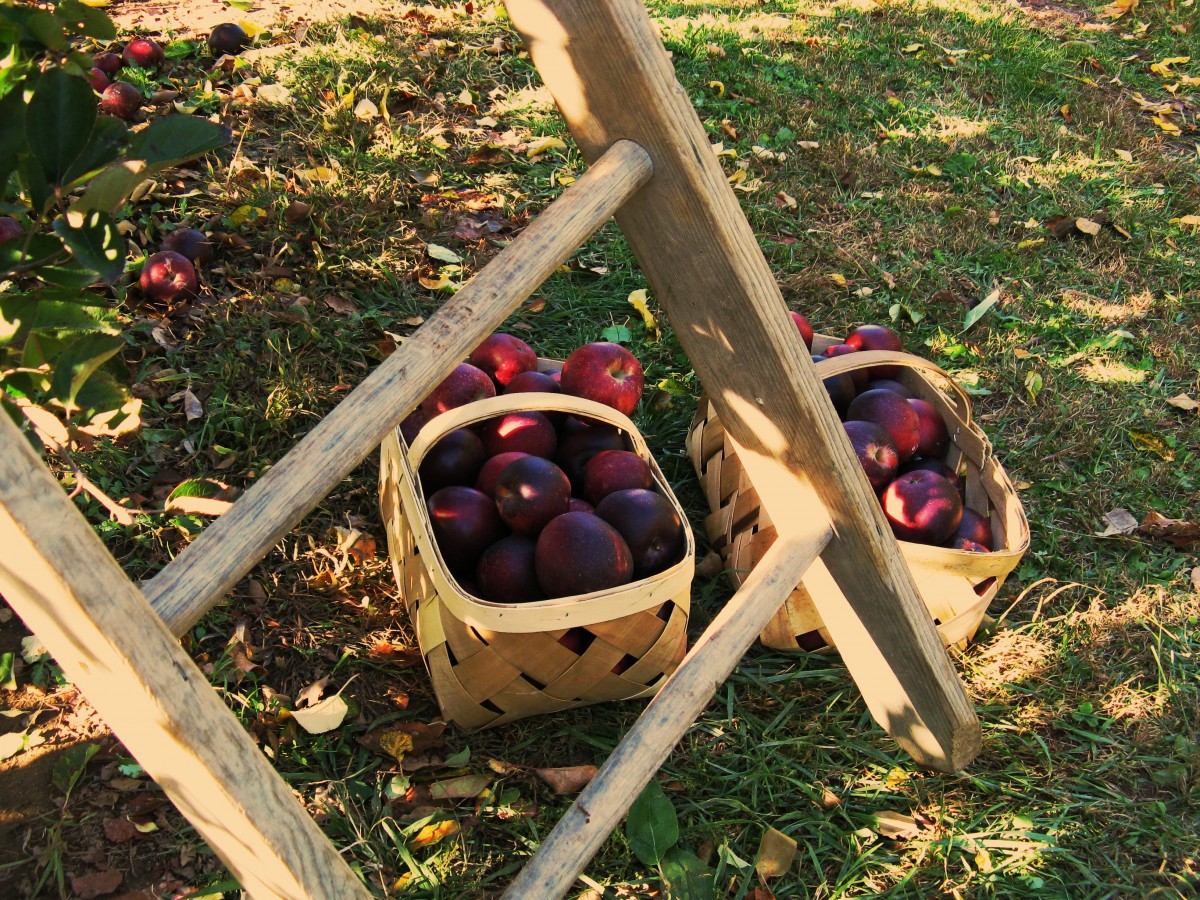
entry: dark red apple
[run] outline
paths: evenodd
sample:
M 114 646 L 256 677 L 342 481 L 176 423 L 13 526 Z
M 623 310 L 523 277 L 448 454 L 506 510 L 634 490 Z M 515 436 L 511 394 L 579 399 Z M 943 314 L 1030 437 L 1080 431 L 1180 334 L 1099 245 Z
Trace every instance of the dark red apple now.
M 95 93 L 102 93 L 110 85 L 110 80 L 107 74 L 102 70 L 97 67 L 93 67 L 88 72 L 87 77 L 90 85 Z
M 586 501 L 582 499 L 572 496 L 569 501 L 569 512 L 594 512 L 594 506 Z
M 858 369 L 847 373 L 853 381 L 856 392 L 864 391 L 867 387 L 868 382 L 870 377 L 867 369 Z M 832 358 L 850 353 L 856 352 L 855 348 L 843 343 L 829 346 L 824 352 L 824 356 L 828 358 Z
M 135 119 L 143 105 L 143 96 L 137 88 L 126 82 L 117 81 L 111 84 L 101 92 L 98 108 L 101 113 L 115 116 L 127 120 Z
M 886 326 L 865 324 L 852 329 L 845 338 L 845 343 L 856 350 L 881 350 L 898 352 L 903 350 L 902 340 L 896 332 Z M 890 378 L 899 373 L 901 367 L 892 365 L 874 366 L 869 371 L 873 377 Z
M 419 475 L 423 489 L 427 496 L 448 485 L 473 485 L 487 457 L 482 440 L 471 429 L 459 428 L 445 434 L 431 447 L 422 460 L 419 467 Z
M 595 636 L 585 628 L 577 627 L 568 630 L 558 639 L 558 643 L 575 653 L 582 655 L 594 641 Z
M 536 601 L 546 598 L 537 580 L 535 565 L 536 541 L 528 536 L 512 535 L 496 542 L 486 549 L 480 557 L 476 570 L 476 578 L 481 596 L 486 600 L 498 603 L 514 603 Z
M 0 245 L 23 237 L 25 233 L 24 229 L 16 219 L 8 216 L 0 216 Z
M 972 552 L 989 553 L 990 549 L 983 545 L 969 539 L 956 537 L 951 541 L 950 548 Z
M 851 373 L 842 373 L 822 378 L 822 382 L 839 416 L 844 418 L 848 406 L 857 394 L 857 389 L 854 383 Z M 823 361 L 826 357 L 819 355 L 813 355 L 812 360 L 816 363 Z M 822 370 L 818 365 L 817 371 L 819 378 Z
M 608 494 L 596 506 L 596 515 L 612 525 L 625 540 L 632 554 L 635 578 L 644 578 L 662 571 L 682 558 L 686 546 L 682 520 L 672 504 L 661 494 L 645 489 L 627 489 Z
M 955 471 L 942 459 L 915 458 L 902 465 L 898 474 L 906 474 L 911 471 L 924 470 L 933 472 L 947 478 L 958 490 L 961 486 L 961 476 Z
M 633 576 L 633 562 L 630 548 L 617 530 L 595 514 L 584 512 L 569 512 L 555 518 L 544 527 L 538 537 L 535 555 L 535 565 L 538 581 L 546 595 L 551 598 L 583 594 L 615 587 L 628 583 Z
M 906 462 L 915 455 L 920 439 L 918 413 L 906 399 L 891 391 L 885 390 L 871 390 L 860 394 L 848 405 L 846 419 L 873 422 L 880 425 L 887 430 L 895 446 L 901 462 Z
M 531 456 L 529 454 L 519 451 L 507 451 L 488 458 L 479 471 L 474 487 L 489 496 L 494 498 L 497 479 L 499 475 L 508 464 L 518 459 Z
M 569 416 L 564 423 L 558 448 L 553 458 L 569 477 L 577 493 L 583 491 L 585 467 L 588 461 L 599 452 L 606 450 L 622 450 L 629 449 L 626 441 L 619 430 L 613 426 L 600 422 L 575 428 L 572 423 L 579 423 L 578 419 Z
M 250 37 L 242 27 L 233 23 L 223 23 L 214 27 L 207 40 L 210 51 L 216 56 L 227 55 L 237 55 L 250 45 Z
M 100 52 L 93 55 L 92 61 L 94 67 L 99 69 L 107 76 L 111 78 L 117 74 L 124 65 L 121 56 L 113 52 Z
M 867 385 L 867 389 L 884 389 L 893 391 L 908 399 L 914 398 L 916 396 L 912 389 L 903 383 L 890 378 L 872 378 Z
M 621 345 L 608 342 L 596 342 L 583 345 L 572 352 L 563 365 L 561 383 L 563 393 L 588 399 L 610 406 L 627 415 L 631 415 L 636 408 L 643 392 L 644 376 L 641 364 L 631 352 Z
M 877 493 L 883 490 L 897 474 L 899 459 L 894 443 L 886 430 L 876 423 L 857 420 L 848 420 L 843 426 L 859 461 L 863 468 L 872 487 Z
M 501 520 L 515 532 L 527 535 L 536 535 L 551 520 L 568 512 L 571 489 L 569 480 L 559 467 L 549 460 L 538 456 L 526 456 L 509 463 L 500 473 L 496 482 L 494 498 Z
M 635 488 L 650 489 L 653 483 L 651 470 L 647 462 L 634 452 L 626 450 L 606 450 L 598 453 L 589 460 L 584 468 L 583 496 L 592 504 L 597 504 L 606 496 L 616 491 Z
M 925 458 L 939 458 L 944 455 L 949 444 L 949 434 L 943 418 L 934 405 L 923 399 L 914 397 L 907 400 L 917 413 L 919 437 L 917 454 Z
M 557 436 L 553 426 L 545 414 L 537 411 L 520 411 L 510 413 L 490 419 L 483 423 L 480 432 L 489 456 L 494 456 L 504 452 L 519 451 L 535 456 L 552 458 L 557 447 Z
M 526 342 L 517 337 L 504 333 L 496 332 L 485 339 L 469 356 L 469 362 L 487 373 L 501 390 L 517 375 L 524 372 L 536 371 L 537 366 L 537 355 Z
M 147 69 L 156 69 L 162 65 L 165 59 L 161 46 L 154 40 L 147 38 L 135 38 L 126 44 L 122 54 L 124 64 L 133 67 Z
M 983 547 L 986 551 L 990 551 L 994 546 L 993 533 L 989 519 L 971 508 L 964 506 L 961 522 L 952 537 L 952 545 L 961 540 L 970 541 Z
M 528 392 L 561 393 L 561 388 L 559 382 L 549 375 L 539 371 L 526 371 L 513 376 L 503 390 L 504 395 L 510 394 Z
M 401 433 L 404 441 L 410 445 L 414 442 L 420 431 L 429 420 L 429 418 L 422 408 L 418 406 L 401 422 L 400 427 Z
M 794 311 L 789 311 L 790 315 L 798 330 L 807 348 L 811 351 L 814 337 L 814 329 L 810 322 L 802 315 Z
M 506 535 L 505 529 L 492 499 L 472 488 L 455 485 L 445 487 L 434 493 L 427 501 L 427 508 L 434 537 L 447 565 L 455 574 L 472 575 L 484 550 Z
M 190 261 L 180 254 L 172 251 L 161 251 L 148 257 L 143 265 L 139 282 L 142 291 L 149 297 L 167 303 L 195 295 L 198 288 L 198 282 L 195 269 Z
M 197 267 L 204 267 L 211 263 L 214 257 L 214 251 L 213 244 L 205 233 L 193 228 L 181 226 L 172 231 L 162 242 L 161 249 L 174 251 L 186 257 Z
M 956 531 L 962 521 L 963 505 L 957 490 L 948 480 L 933 472 L 918 470 L 899 476 L 888 485 L 881 498 L 885 515 L 897 539 L 935 545 L 944 544 Z
M 421 406 L 429 419 L 450 409 L 456 408 L 475 401 L 496 396 L 494 384 L 488 375 L 476 367 L 467 363 L 461 363 L 423 400 Z

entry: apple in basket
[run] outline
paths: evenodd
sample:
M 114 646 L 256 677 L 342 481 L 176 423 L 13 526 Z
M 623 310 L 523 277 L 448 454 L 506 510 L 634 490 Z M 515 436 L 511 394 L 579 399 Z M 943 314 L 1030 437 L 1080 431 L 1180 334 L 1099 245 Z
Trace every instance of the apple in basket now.
M 569 480 L 559 467 L 549 460 L 538 456 L 525 456 L 510 462 L 500 473 L 495 484 L 495 501 L 501 520 L 516 533 L 535 536 L 553 519 L 568 512 L 571 489 Z
M 596 505 L 595 514 L 613 526 L 629 546 L 633 562 L 635 578 L 644 578 L 662 571 L 679 560 L 685 551 L 685 535 L 681 518 L 669 500 L 655 491 L 638 488 L 617 491 L 606 496 Z
M 607 342 L 594 342 L 582 346 L 573 351 L 564 363 L 561 375 L 561 386 L 563 393 L 588 399 L 610 406 L 626 415 L 631 415 L 636 408 L 643 392 L 644 376 L 641 364 L 629 350 L 618 344 Z
M 894 443 L 885 429 L 881 426 L 872 422 L 852 420 L 842 423 L 857 457 L 865 472 L 872 487 L 878 494 L 895 478 L 899 464 L 899 457 Z
M 963 504 L 956 488 L 946 479 L 936 473 L 924 470 L 917 470 L 895 478 L 885 489 L 881 499 L 885 515 L 896 537 L 902 540 L 936 545 L 945 544 L 955 533 L 963 518 Z
M 915 455 L 920 442 L 920 420 L 917 411 L 908 400 L 891 391 L 885 390 L 870 390 L 857 395 L 847 408 L 846 420 L 858 420 L 872 422 L 881 426 L 887 431 L 895 446 L 901 462 L 906 462 Z
M 652 474 L 648 463 L 636 453 L 626 450 L 606 450 L 598 453 L 589 460 L 584 468 L 583 494 L 587 501 L 594 505 L 610 494 L 620 490 L 635 488 L 648 489 L 652 487 Z
M 500 332 L 496 332 L 488 336 L 469 356 L 469 362 L 489 375 L 495 383 L 498 389 L 502 389 L 510 383 L 514 377 L 526 372 L 535 371 L 537 367 L 537 355 L 526 342 L 515 336 Z
M 496 396 L 496 390 L 491 378 L 479 368 L 468 363 L 461 363 L 441 382 L 429 394 L 420 405 L 427 419 L 474 401 Z
M 582 512 L 568 512 L 553 519 L 543 528 L 537 539 L 535 565 L 538 582 L 547 596 L 551 598 L 583 594 L 620 586 L 632 580 L 634 567 L 632 553 L 626 541 L 614 527 L 594 513 Z

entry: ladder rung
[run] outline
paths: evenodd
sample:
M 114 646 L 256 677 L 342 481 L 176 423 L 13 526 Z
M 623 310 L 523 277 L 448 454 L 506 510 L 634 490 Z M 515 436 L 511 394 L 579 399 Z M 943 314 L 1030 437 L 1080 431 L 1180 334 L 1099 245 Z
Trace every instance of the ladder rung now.
M 652 175 L 652 161 L 644 149 L 631 141 L 619 141 L 410 337 L 218 519 L 210 525 L 175 559 L 142 586 L 143 592 L 174 634 L 182 635 L 326 495 L 382 441 L 419 401 L 633 195 Z
M 720 612 L 609 757 L 590 784 L 572 804 L 503 896 L 508 900 L 531 897 L 562 898 L 707 703 L 833 536 L 827 523 L 802 537 L 790 536 L 778 539 Z

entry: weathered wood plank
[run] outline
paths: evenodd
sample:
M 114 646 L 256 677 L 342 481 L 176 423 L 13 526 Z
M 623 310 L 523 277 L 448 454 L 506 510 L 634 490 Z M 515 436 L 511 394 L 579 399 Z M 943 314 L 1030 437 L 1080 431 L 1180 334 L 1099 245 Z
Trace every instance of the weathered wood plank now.
M 831 528 L 816 521 L 810 534 L 778 540 L 730 601 L 726 604 L 585 789 L 566 812 L 503 896 L 512 900 L 537 897 L 547 900 L 564 896 L 567 891 L 690 726 L 832 536 Z
M 508 0 L 508 10 L 587 159 L 597 158 L 617 139 L 632 139 L 647 149 L 654 161 L 655 179 L 618 212 L 617 220 L 738 449 L 744 466 L 781 534 L 787 536 L 819 512 L 804 505 L 804 486 L 810 482 L 832 520 L 836 537 L 822 557 L 850 604 L 817 604 L 875 719 L 919 762 L 945 771 L 961 770 L 978 752 L 981 738 L 977 718 L 938 638 L 879 507 L 792 322 L 770 270 L 645 11 L 636 0 Z
M 649 158 L 635 143 L 617 141 L 590 169 L 359 385 L 295 447 L 261 477 L 223 516 L 211 524 L 171 563 L 141 586 L 149 601 L 175 634 L 182 635 L 380 442 L 428 393 L 626 201 L 652 174 Z
M 255 898 L 345 898 L 370 896 L 246 733 L 135 586 L 127 578 L 7 416 L 0 416 L 0 592 L 151 776 Z

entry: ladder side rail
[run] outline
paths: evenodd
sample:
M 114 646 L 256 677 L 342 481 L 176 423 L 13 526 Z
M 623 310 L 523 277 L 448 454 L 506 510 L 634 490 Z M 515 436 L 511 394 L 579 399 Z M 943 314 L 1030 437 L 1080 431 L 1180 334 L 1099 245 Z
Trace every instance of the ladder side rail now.
M 770 269 L 642 3 L 631 0 L 507 0 L 508 11 L 586 158 L 597 158 L 614 139 L 633 139 L 650 151 L 655 167 L 655 180 L 620 210 L 616 218 L 739 452 L 743 465 L 782 536 L 792 533 L 816 512 L 805 507 L 805 485 L 811 483 L 832 520 L 835 536 L 822 558 L 850 603 L 843 608 L 813 598 L 874 718 L 920 763 L 947 771 L 959 771 L 978 753 L 982 739 L 976 715 L 940 641 L 908 569 L 793 323 Z
M 588 170 L 329 413 L 321 422 L 164 568 L 140 587 L 173 633 L 182 636 L 286 534 L 408 415 L 425 395 L 512 312 L 651 177 L 653 167 L 646 152 L 634 142 L 618 141 Z

